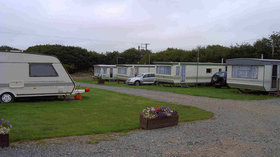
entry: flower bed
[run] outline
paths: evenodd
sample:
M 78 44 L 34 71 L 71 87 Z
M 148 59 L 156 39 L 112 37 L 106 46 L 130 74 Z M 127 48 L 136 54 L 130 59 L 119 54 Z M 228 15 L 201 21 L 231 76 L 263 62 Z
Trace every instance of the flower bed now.
M 178 119 L 179 117 L 177 111 L 170 110 L 168 107 L 161 106 L 163 107 L 156 106 L 158 107 L 151 107 L 143 110 L 140 114 L 140 119 L 139 117 L 140 123 L 140 127 L 144 129 L 153 129 L 160 128 L 177 125 L 178 123 Z
M 0 121 L 0 147 L 8 147 L 9 145 L 9 136 L 10 128 L 13 126 L 8 122 L 10 121 L 4 121 L 6 120 L 2 119 Z

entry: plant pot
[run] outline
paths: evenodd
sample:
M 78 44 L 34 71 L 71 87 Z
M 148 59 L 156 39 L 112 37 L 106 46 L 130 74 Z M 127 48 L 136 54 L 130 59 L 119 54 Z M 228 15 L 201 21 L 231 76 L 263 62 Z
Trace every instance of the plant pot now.
M 166 117 L 157 117 L 153 119 L 144 118 L 141 112 L 140 114 L 140 127 L 143 129 L 154 129 L 161 128 L 165 127 L 174 126 L 178 124 L 178 119 L 179 117 L 177 113 L 176 114 L 172 114 L 172 116 Z
M 0 147 L 9 147 L 9 134 L 0 134 Z
M 77 100 L 81 100 L 82 99 L 82 95 L 78 93 L 78 94 L 75 95 L 75 99 Z
M 105 80 L 104 80 L 101 78 L 98 79 L 98 84 L 104 84 Z

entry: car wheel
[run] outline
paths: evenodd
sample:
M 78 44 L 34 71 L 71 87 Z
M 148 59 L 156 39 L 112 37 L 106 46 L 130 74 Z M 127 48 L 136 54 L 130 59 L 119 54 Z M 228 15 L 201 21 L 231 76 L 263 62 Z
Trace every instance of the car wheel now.
M 140 81 L 136 81 L 135 84 L 137 86 L 141 85 L 140 84 Z
M 10 93 L 3 93 L 1 96 L 0 102 L 1 101 L 3 103 L 10 103 L 14 101 L 14 95 Z
M 218 76 L 214 76 L 213 78 L 213 82 L 216 82 L 218 80 Z

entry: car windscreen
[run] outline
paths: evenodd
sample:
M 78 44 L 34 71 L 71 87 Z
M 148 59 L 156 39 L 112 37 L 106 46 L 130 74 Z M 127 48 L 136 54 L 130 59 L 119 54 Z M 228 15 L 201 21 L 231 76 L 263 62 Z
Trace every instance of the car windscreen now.
M 145 74 L 140 74 L 135 77 L 141 77 Z
M 223 72 L 219 72 L 215 74 L 221 77 L 225 77 L 225 74 L 227 73 Z

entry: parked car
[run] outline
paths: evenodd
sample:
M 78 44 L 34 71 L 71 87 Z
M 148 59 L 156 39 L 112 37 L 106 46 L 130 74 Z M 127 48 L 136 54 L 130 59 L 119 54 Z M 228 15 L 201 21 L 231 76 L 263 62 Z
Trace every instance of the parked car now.
M 211 84 L 215 86 L 217 88 L 221 88 L 223 86 L 227 86 L 226 80 L 227 76 L 227 72 L 218 72 L 214 74 L 211 79 Z
M 140 74 L 132 78 L 130 78 L 126 80 L 126 84 L 134 85 L 138 86 L 144 84 L 154 84 L 155 82 L 155 74 L 151 73 L 142 73 L 144 74 Z

